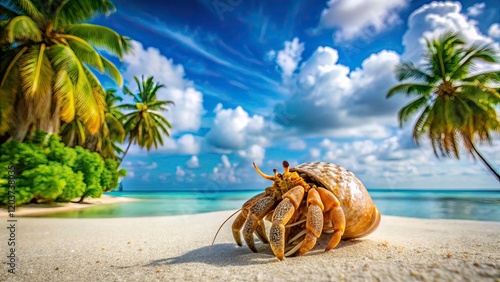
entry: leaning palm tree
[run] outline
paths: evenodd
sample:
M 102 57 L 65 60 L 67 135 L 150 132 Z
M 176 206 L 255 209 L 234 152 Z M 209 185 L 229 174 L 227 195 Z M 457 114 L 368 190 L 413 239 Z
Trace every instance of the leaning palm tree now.
M 153 77 L 149 77 L 145 81 L 143 76 L 141 83 L 135 75 L 134 79 L 138 87 L 138 93 L 134 94 L 130 89 L 125 86 L 123 92 L 132 97 L 135 104 L 124 104 L 119 107 L 126 110 L 131 110 L 131 112 L 123 116 L 123 122 L 129 142 L 121 159 L 122 161 L 127 153 L 132 143 L 137 143 L 141 148 L 145 148 L 149 151 L 154 144 L 155 149 L 159 144 L 163 145 L 163 140 L 161 132 L 170 137 L 168 129 L 172 128 L 170 124 L 158 111 L 166 111 L 169 104 L 174 104 L 174 102 L 167 100 L 157 100 L 157 91 L 165 85 L 153 82 Z
M 36 130 L 40 130 L 50 133 L 59 133 L 60 122 L 70 123 L 77 116 L 91 134 L 97 133 L 105 118 L 105 92 L 92 70 L 107 74 L 121 86 L 122 80 L 121 75 L 115 66 L 95 48 L 102 48 L 119 57 L 130 50 L 130 41 L 107 27 L 86 23 L 91 18 L 100 14 L 108 14 L 114 11 L 114 5 L 108 0 L 8 0 L 0 2 L 0 97 L 0 136 L 9 135 L 11 139 L 22 141 L 27 135 Z
M 476 146 L 477 141 L 491 143 L 491 133 L 500 131 L 500 122 L 495 108 L 500 102 L 500 95 L 497 88 L 500 81 L 500 71 L 493 71 L 471 74 L 477 67 L 477 62 L 490 63 L 499 63 L 499 59 L 491 45 L 476 43 L 467 46 L 460 33 L 454 32 L 446 32 L 437 39 L 427 41 L 427 46 L 424 57 L 425 61 L 422 65 L 416 65 L 410 62 L 403 62 L 396 67 L 396 75 L 399 81 L 405 81 L 390 89 L 387 94 L 388 98 L 396 94 L 403 94 L 409 97 L 417 98 L 402 108 L 397 115 L 401 126 L 410 120 L 412 116 L 418 114 L 413 130 L 413 138 L 417 143 L 425 134 L 430 139 L 435 156 L 453 157 L 459 158 L 459 148 L 463 147 L 467 153 L 473 157 L 478 157 L 496 177 L 500 182 L 500 176 L 479 152 Z

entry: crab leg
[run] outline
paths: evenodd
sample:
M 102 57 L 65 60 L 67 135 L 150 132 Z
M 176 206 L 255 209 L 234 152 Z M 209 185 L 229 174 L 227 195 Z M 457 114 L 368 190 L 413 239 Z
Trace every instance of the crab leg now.
M 317 238 L 321 237 L 323 226 L 323 211 L 324 207 L 319 194 L 316 189 L 313 188 L 309 190 L 307 200 L 308 211 L 307 212 L 306 231 L 306 235 L 299 250 L 297 254 L 300 255 L 305 253 L 312 249 L 315 246 Z
M 240 231 L 244 224 L 247 218 L 249 211 L 250 207 L 260 200 L 265 197 L 265 192 L 258 194 L 251 198 L 242 205 L 242 210 L 235 220 L 232 225 L 232 230 L 233 236 L 236 242 L 239 246 L 242 246 L 241 236 L 240 235 Z M 259 230 L 262 228 L 257 229 L 258 232 L 262 231 L 263 232 L 265 236 L 265 231 Z
M 322 188 L 318 188 L 317 190 L 324 205 L 325 212 L 329 212 L 329 216 L 331 221 L 333 225 L 333 234 L 324 251 L 328 251 L 336 247 L 339 243 L 344 233 L 345 227 L 345 216 L 339 201 L 335 195 L 331 192 L 326 189 Z
M 280 260 L 284 260 L 285 238 L 285 226 L 290 219 L 293 215 L 295 211 L 299 206 L 304 196 L 304 188 L 301 186 L 296 186 L 287 192 L 282 196 L 283 200 L 278 204 L 274 212 L 272 220 L 272 225 L 270 231 L 270 243 L 272 250 L 276 257 Z
M 257 252 L 254 241 L 253 233 L 257 230 L 258 237 L 262 240 L 261 236 L 267 240 L 263 227 L 264 225 L 262 219 L 274 208 L 275 204 L 275 200 L 270 196 L 266 196 L 259 200 L 252 206 L 251 206 L 243 228 L 243 235 L 244 239 L 248 246 L 253 252 Z

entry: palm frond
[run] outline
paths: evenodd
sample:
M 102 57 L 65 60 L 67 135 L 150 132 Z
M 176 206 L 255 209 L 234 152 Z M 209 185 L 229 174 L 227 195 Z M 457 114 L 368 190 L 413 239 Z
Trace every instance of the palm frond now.
M 485 44 L 474 42 L 468 49 L 463 51 L 460 62 L 458 62 L 457 66 L 451 76 L 452 79 L 463 79 L 469 72 L 472 67 L 474 67 L 474 63 L 479 60 L 485 62 L 494 63 L 498 63 L 499 61 L 498 57 L 495 53 L 495 49 L 489 44 Z
M 434 87 L 433 85 L 419 84 L 411 83 L 408 83 L 404 84 L 399 84 L 395 86 L 390 89 L 389 90 L 385 98 L 389 98 L 397 94 L 403 94 L 409 97 L 410 96 L 429 96 L 432 91 Z
M 70 46 L 73 51 L 80 61 L 84 63 L 97 69 L 101 74 L 104 70 L 104 68 L 101 55 L 88 43 L 84 40 L 76 36 L 65 34 L 59 36 L 66 39 Z
M 12 8 L 16 11 L 20 12 L 23 14 L 28 16 L 36 21 L 40 23 L 43 21 L 43 15 L 32 1 L 28 0 L 8 0 L 7 2 L 7 6 Z
M 418 144 L 421 137 L 426 131 L 429 123 L 430 123 L 429 115 L 431 114 L 431 108 L 428 104 L 428 106 L 426 106 L 422 112 L 419 117 L 418 117 L 413 130 L 413 135 L 412 133 L 413 138 L 416 142 Z
M 5 70 L 6 71 L 1 73 L 3 74 L 2 79 L 0 83 L 0 87 L 1 89 L 4 85 L 8 77 L 12 76 L 11 72 L 19 62 L 21 60 L 20 59 L 28 49 L 28 47 L 23 47 L 20 51 L 16 53 L 16 54 L 12 59 L 5 69 Z M 2 70 L 3 71 L 3 67 Z
M 80 24 L 72 25 L 66 32 L 69 34 L 74 35 L 83 39 L 90 43 L 99 48 L 103 48 L 116 55 L 120 58 L 122 58 L 124 53 L 128 47 L 123 44 L 125 44 L 123 39 L 120 35 L 110 28 L 98 25 L 90 24 L 84 23 L 86 24 Z
M 98 14 L 104 14 L 108 15 L 116 10 L 112 2 L 108 0 L 92 0 L 80 1 L 64 0 L 66 1 L 61 1 L 56 11 L 55 22 L 55 28 L 59 28 L 61 27 L 79 23 L 86 21 L 92 18 Z
M 398 119 L 401 127 L 417 112 L 422 109 L 422 108 L 428 104 L 428 100 L 425 96 L 421 96 L 423 97 L 418 98 L 402 108 L 398 113 Z
M 23 84 L 23 92 L 25 97 L 29 100 L 44 96 L 50 93 L 52 78 L 54 73 L 49 59 L 46 53 L 46 47 L 44 43 L 40 45 L 34 45 L 30 46 L 24 55 L 19 60 L 20 77 Z
M 167 136 L 170 136 L 170 134 L 168 130 L 172 128 L 171 124 L 162 116 L 158 114 L 152 114 L 151 117 L 155 122 L 155 126 L 159 127 Z
M 134 104 L 123 104 L 116 107 L 120 108 L 118 109 L 133 110 L 137 110 L 137 106 Z
M 123 84 L 123 82 L 121 74 L 114 64 L 105 58 L 101 56 L 101 60 L 103 64 L 104 69 L 104 73 L 106 74 L 118 84 L 118 86 L 122 86 Z
M 56 44 L 58 45 L 53 45 L 47 48 L 48 53 L 53 67 L 56 73 L 63 71 L 67 73 L 73 85 L 76 85 L 79 79 L 80 74 L 80 69 L 81 63 L 76 55 L 70 47 L 62 44 Z
M 485 72 L 469 76 L 462 79 L 462 81 L 469 82 L 477 81 L 481 83 L 485 83 L 491 81 L 500 81 L 500 71 L 487 71 L 489 72 Z
M 15 108 L 17 97 L 17 93 L 19 93 L 21 88 L 21 83 L 19 77 L 18 68 L 16 67 L 9 72 L 4 74 L 5 82 L 0 87 L 0 136 L 4 135 L 15 127 L 16 120 L 15 119 Z
M 176 104 L 172 101 L 166 100 L 167 101 L 160 100 L 156 100 L 152 102 L 147 104 L 148 108 L 152 110 L 166 110 L 168 105 L 174 105 Z
M 460 86 L 460 91 L 456 95 L 463 96 L 469 96 L 470 98 L 477 99 L 487 100 L 492 103 L 496 104 L 500 103 L 500 95 L 496 89 L 485 85 L 480 83 L 465 83 Z
M 42 34 L 38 26 L 31 18 L 27 16 L 22 15 L 14 18 L 10 19 L 5 27 L 6 37 L 6 41 L 9 43 L 28 41 L 39 42 L 42 40 Z
M 122 143 L 126 134 L 125 130 L 120 120 L 116 117 L 112 115 L 108 114 L 109 115 L 106 115 L 105 123 L 106 123 L 108 128 L 109 128 L 110 133 L 110 138 L 119 142 Z
M 75 107 L 75 100 L 73 83 L 65 71 L 61 71 L 56 73 L 53 86 L 53 93 L 54 97 L 59 103 L 61 107 L 60 114 L 61 120 L 67 123 L 71 122 L 75 117 L 76 110 Z
M 79 74 L 77 84 L 75 85 L 76 97 L 75 101 L 77 110 L 77 113 L 85 124 L 90 134 L 95 134 L 99 129 L 104 119 L 104 113 L 105 103 L 103 95 L 104 90 L 94 87 L 96 87 L 98 83 L 94 75 L 86 69 L 86 67 L 80 64 L 79 67 Z
M 427 82 L 432 80 L 431 78 L 422 68 L 415 65 L 411 62 L 404 62 L 396 66 L 395 71 L 396 76 L 399 81 L 410 79 L 413 81 L 420 82 Z

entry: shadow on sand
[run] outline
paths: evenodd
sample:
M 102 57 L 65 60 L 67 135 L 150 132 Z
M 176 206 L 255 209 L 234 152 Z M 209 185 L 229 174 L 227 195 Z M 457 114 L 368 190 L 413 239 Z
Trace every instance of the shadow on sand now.
M 249 265 L 275 263 L 279 261 L 274 255 L 268 244 L 263 244 L 259 242 L 256 245 L 259 253 L 252 253 L 244 244 L 243 247 L 239 247 L 234 243 L 224 243 L 211 246 L 205 246 L 188 252 L 179 256 L 151 261 L 151 262 L 144 266 L 156 267 L 166 265 L 190 263 L 202 263 L 219 266 L 225 266 L 229 265 L 234 266 L 242 266 Z M 314 255 L 319 255 L 323 253 L 324 249 L 328 242 L 329 237 L 323 235 L 318 241 L 316 246 L 309 252 L 305 254 L 305 256 Z M 344 248 L 348 248 L 357 244 L 361 243 L 366 240 L 351 240 L 347 241 L 342 241 L 333 251 Z M 294 258 L 286 258 L 290 259 Z

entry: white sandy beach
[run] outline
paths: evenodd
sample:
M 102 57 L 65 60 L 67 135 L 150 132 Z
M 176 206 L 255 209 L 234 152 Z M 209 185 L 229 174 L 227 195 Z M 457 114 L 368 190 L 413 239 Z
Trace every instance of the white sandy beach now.
M 71 202 L 65 203 L 41 204 L 30 204 L 24 205 L 20 207 L 16 207 L 15 214 L 17 216 L 33 216 L 46 214 L 51 213 L 62 212 L 83 209 L 93 207 L 99 205 L 103 205 L 120 203 L 125 202 L 135 201 L 137 199 L 126 197 L 116 197 L 105 195 L 103 195 L 99 198 L 94 199 L 92 198 L 85 198 L 84 203 L 80 203 L 74 202 L 79 199 L 75 199 Z M 0 208 L 0 218 L 4 218 L 8 217 L 7 208 Z
M 258 243 L 259 253 L 253 253 L 246 247 L 237 247 L 232 238 L 229 223 L 223 228 L 214 246 L 210 248 L 211 241 L 219 225 L 232 211 L 166 217 L 91 219 L 16 218 L 16 275 L 7 272 L 8 266 L 2 262 L 0 281 L 225 281 L 500 281 L 500 223 L 456 220 L 431 220 L 384 216 L 378 231 L 363 239 L 343 242 L 335 249 L 326 253 L 322 251 L 326 244 L 328 235 L 324 235 L 314 250 L 301 257 L 288 258 L 281 262 L 274 257 L 267 245 Z M 2 252 L 1 257 L 6 260 L 7 251 L 5 247 L 9 235 L 2 230 L 1 238 Z

